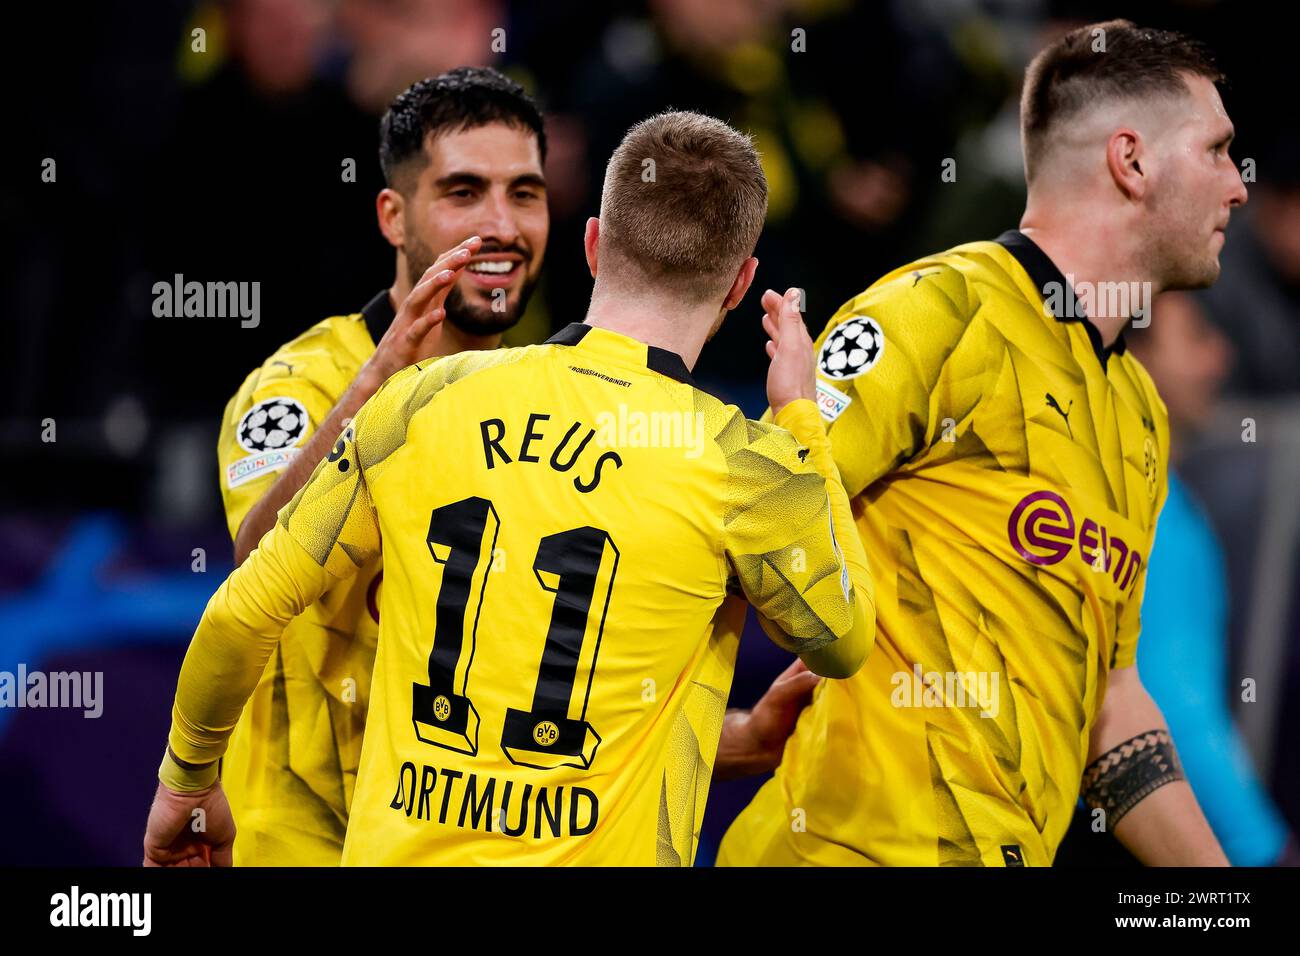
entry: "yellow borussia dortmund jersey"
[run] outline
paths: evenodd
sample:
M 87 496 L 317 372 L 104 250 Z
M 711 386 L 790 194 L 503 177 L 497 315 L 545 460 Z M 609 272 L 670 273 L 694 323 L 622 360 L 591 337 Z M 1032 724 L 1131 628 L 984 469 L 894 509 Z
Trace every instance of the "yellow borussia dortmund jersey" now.
M 1165 490 L 1169 440 L 1166 411 L 1150 379 L 1119 339 L 1109 350 L 1079 309 L 1066 279 L 1027 236 L 1013 232 L 912 263 L 885 276 L 833 316 L 818 342 L 819 399 L 877 588 L 878 647 L 863 669 L 848 681 L 823 682 L 789 742 L 780 769 L 728 831 L 719 859 L 723 864 L 1049 865 L 1070 821 L 1108 669 L 1133 665 L 1145 568 Z
M 852 536 L 849 502 L 838 482 L 820 417 L 812 401 L 792 402 L 773 425 L 754 422 L 695 388 L 680 357 L 606 330 L 573 324 L 545 345 L 460 355 L 403 370 L 371 399 L 248 560 L 222 586 L 204 614 L 179 682 L 170 746 L 181 760 L 198 765 L 219 753 L 249 668 L 273 648 L 278 624 L 334 579 L 347 579 L 384 549 L 385 581 L 368 724 L 343 856 L 348 864 L 690 864 L 695 849 L 734 664 L 740 610 L 728 591 L 744 593 L 786 648 L 798 653 L 844 651 L 843 668 L 852 673 L 869 646 L 873 612 L 861 545 L 836 543 Z
M 338 865 L 360 752 L 378 629 L 379 559 L 373 560 L 354 577 L 332 588 L 289 625 L 232 738 L 222 766 L 223 784 L 240 826 L 234 853 L 236 865 Z M 385 289 L 361 313 L 328 318 L 276 351 L 261 367 L 250 374 L 225 410 L 219 440 L 220 483 L 232 540 L 246 516 L 337 403 L 373 350 L 394 313 Z

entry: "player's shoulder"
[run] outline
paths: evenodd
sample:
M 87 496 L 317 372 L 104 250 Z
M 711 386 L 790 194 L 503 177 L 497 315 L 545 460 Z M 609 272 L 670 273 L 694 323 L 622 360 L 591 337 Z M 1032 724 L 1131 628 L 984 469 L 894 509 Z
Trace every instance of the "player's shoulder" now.
M 988 272 L 988 260 L 982 247 L 994 244 L 973 243 L 913 260 L 883 275 L 850 302 L 865 305 L 895 305 L 904 310 L 919 306 L 931 311 L 939 311 L 956 319 L 967 321 L 978 311 L 980 304 L 979 286 Z
M 278 347 L 259 365 L 248 373 L 231 402 L 235 410 L 279 393 L 294 395 L 304 390 L 321 393 L 321 397 L 332 403 L 340 396 L 373 348 L 359 314 L 333 316 L 322 320 Z
M 761 473 L 804 471 L 809 449 L 799 443 L 792 433 L 768 419 L 760 420 L 751 419 L 738 406 L 726 403 L 696 387 L 691 387 L 695 413 L 700 416 L 704 433 L 729 476 L 744 481 L 747 477 L 757 480 Z
M 374 346 L 366 343 L 367 333 L 359 314 L 331 316 L 316 323 L 275 350 L 259 368 L 260 377 L 263 382 L 281 378 L 317 378 L 341 368 L 349 372 L 362 363 Z
M 523 368 L 535 363 L 545 356 L 547 345 L 534 345 L 503 347 L 487 350 L 478 350 L 462 352 L 420 364 L 424 366 L 419 373 L 422 381 L 428 383 L 425 387 L 441 388 L 474 380 L 476 376 L 500 372 L 516 367 Z
M 450 388 L 480 382 L 491 388 L 495 385 L 480 378 L 483 374 L 513 366 L 538 357 L 541 346 L 527 346 L 465 351 L 418 362 L 394 374 L 377 391 L 371 402 L 377 406 L 393 407 L 400 405 L 404 416 L 408 419 Z
M 985 286 L 991 267 L 986 243 L 973 243 L 915 260 L 889 272 L 842 305 L 817 337 L 818 372 L 828 380 L 854 378 L 876 367 L 890 352 L 900 353 L 898 360 L 911 367 L 942 364 L 975 325 L 983 304 Z
M 990 279 L 1005 273 L 996 253 L 997 243 L 978 241 L 914 260 L 887 273 L 842 305 L 827 326 L 822 338 L 835 328 L 859 318 L 872 318 L 879 314 L 886 321 L 931 337 L 944 334 L 959 335 L 979 312 L 984 301 L 984 288 Z

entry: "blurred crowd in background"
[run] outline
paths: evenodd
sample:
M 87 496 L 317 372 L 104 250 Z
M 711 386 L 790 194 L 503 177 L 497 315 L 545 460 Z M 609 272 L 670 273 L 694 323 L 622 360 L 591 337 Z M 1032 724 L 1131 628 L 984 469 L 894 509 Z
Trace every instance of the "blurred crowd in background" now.
M 0 667 L 104 669 L 115 752 L 94 746 L 72 774 L 57 758 L 105 732 L 74 714 L 0 712 L 0 831 L 0 861 L 132 863 L 180 657 L 203 603 L 230 566 L 214 456 L 219 414 L 246 374 L 281 344 L 328 315 L 356 312 L 392 278 L 393 254 L 375 227 L 377 121 L 390 99 L 413 81 L 462 65 L 496 65 L 536 95 L 547 117 L 551 236 L 540 288 L 506 344 L 533 343 L 583 315 L 591 285 L 580 243 L 586 217 L 597 214 L 604 163 L 631 123 L 668 107 L 707 111 L 754 135 L 770 182 L 770 209 L 755 287 L 804 287 L 813 335 L 842 302 L 909 258 L 1014 228 L 1024 203 L 1017 111 L 1021 72 L 1042 43 L 1070 26 L 1126 14 L 1144 25 L 1184 30 L 1210 43 L 1231 81 L 1223 96 L 1237 129 L 1233 158 L 1250 161 L 1250 204 L 1232 217 L 1220 281 L 1211 291 L 1167 296 L 1134 342 L 1171 411 L 1183 543 L 1155 550 L 1152 567 L 1168 552 L 1161 610 L 1145 615 L 1144 650 L 1168 683 L 1160 702 L 1205 743 L 1197 759 L 1236 790 L 1217 800 L 1228 818 L 1248 799 L 1256 828 L 1240 834 L 1234 862 L 1273 862 L 1300 819 L 1300 605 L 1300 123 L 1281 106 L 1290 37 L 1269 24 L 1268 6 L 1208 1 L 1133 5 L 1035 0 L 699 0 L 498 2 L 494 0 L 122 0 L 88 5 L 74 17 L 57 4 L 23 12 L 11 35 L 28 67 L 7 86 L 19 168 L 0 182 L 5 237 L 0 526 Z M 765 358 L 755 292 L 705 351 L 696 375 L 706 387 L 756 415 L 762 411 Z M 174 278 L 261 283 L 260 320 L 155 318 L 152 286 Z M 744 645 L 731 703 L 750 704 L 784 662 L 761 638 Z M 707 830 L 726 822 L 759 781 L 716 787 Z M 98 769 L 112 798 L 92 820 L 72 782 Z M 41 181 L 44 159 L 55 159 L 56 181 Z

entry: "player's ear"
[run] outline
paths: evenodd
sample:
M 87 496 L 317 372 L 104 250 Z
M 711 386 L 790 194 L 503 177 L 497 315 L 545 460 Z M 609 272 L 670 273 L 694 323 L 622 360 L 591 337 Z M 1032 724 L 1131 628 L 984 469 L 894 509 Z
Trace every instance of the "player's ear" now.
M 405 237 L 404 206 L 405 200 L 401 193 L 391 188 L 383 188 L 376 197 L 376 209 L 379 229 L 393 248 L 400 249 L 404 246 Z
M 1122 128 L 1113 132 L 1107 142 L 1106 157 L 1108 169 L 1116 185 L 1127 198 L 1138 200 L 1144 196 L 1149 183 L 1142 164 L 1146 158 L 1143 154 L 1143 141 L 1140 135 L 1130 128 Z
M 584 245 L 586 258 L 592 278 L 597 276 L 597 251 L 599 236 L 599 219 L 595 217 L 590 217 L 587 222 L 584 235 Z
M 752 256 L 744 261 L 723 303 L 723 310 L 731 310 L 737 307 L 745 295 L 753 281 L 759 261 Z

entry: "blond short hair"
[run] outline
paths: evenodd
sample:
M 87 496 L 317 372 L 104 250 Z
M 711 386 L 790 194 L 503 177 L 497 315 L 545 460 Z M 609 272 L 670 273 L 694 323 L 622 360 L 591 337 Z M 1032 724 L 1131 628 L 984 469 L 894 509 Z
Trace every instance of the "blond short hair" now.
M 715 118 L 692 112 L 665 112 L 638 123 L 629 130 L 607 165 L 601 205 L 600 268 L 621 279 L 667 288 L 695 301 L 724 297 L 742 263 L 753 253 L 767 212 L 767 183 L 752 139 Z

